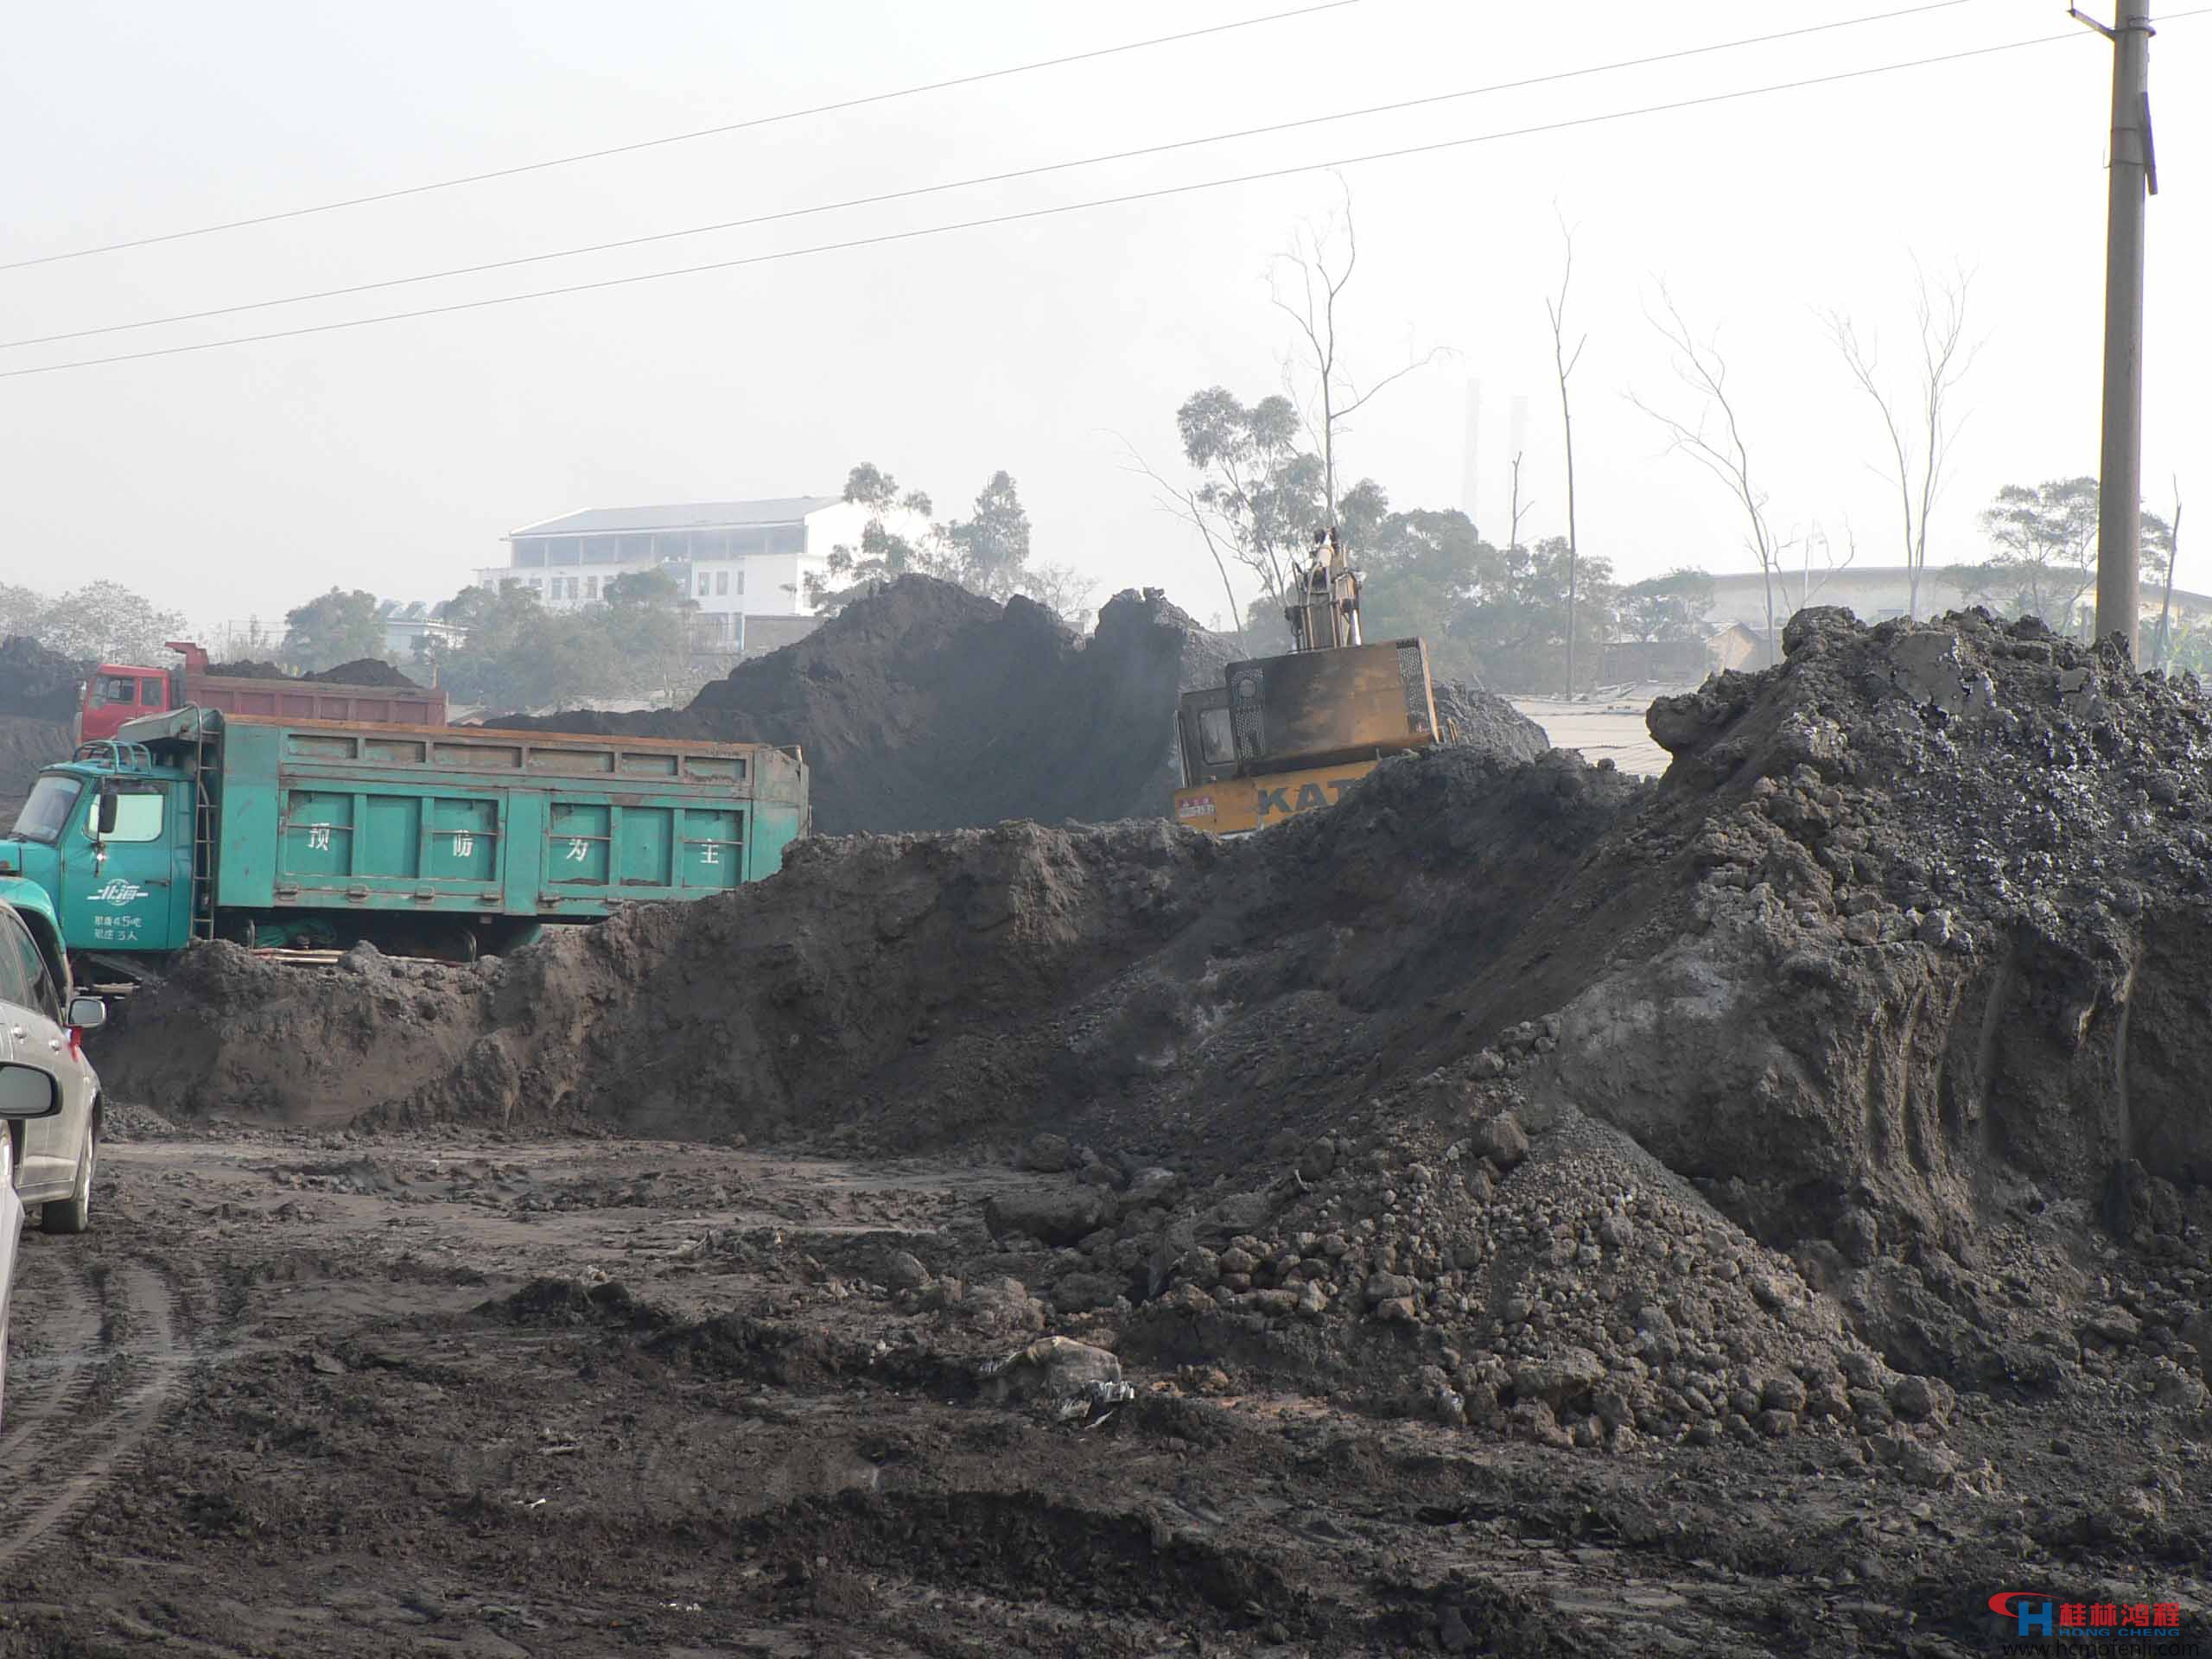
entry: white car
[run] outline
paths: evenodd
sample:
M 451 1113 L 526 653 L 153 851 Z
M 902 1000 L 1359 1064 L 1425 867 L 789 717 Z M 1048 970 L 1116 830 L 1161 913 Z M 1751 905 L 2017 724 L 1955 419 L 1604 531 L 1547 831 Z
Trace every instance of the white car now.
M 66 1094 L 64 1068 L 17 1060 L 0 1061 L 0 1414 L 3 1414 L 8 1325 L 14 1267 L 26 1211 L 16 1192 L 15 1149 L 18 1140 L 41 1123 L 51 1122 L 62 1113 Z
M 60 1102 L 49 1113 L 1 1112 L 10 1144 L 13 1192 L 24 1206 L 40 1205 L 41 1230 L 51 1234 L 79 1234 L 89 1227 L 92 1189 L 102 1126 L 102 1103 L 98 1077 L 82 1047 L 81 1034 L 105 1023 L 105 1004 L 98 998 L 71 995 L 66 954 L 52 917 L 25 903 L 10 903 L 17 895 L 0 890 L 0 1065 L 22 1064 L 53 1080 Z M 35 1087 L 27 1079 L 16 1083 L 16 1092 L 27 1096 Z

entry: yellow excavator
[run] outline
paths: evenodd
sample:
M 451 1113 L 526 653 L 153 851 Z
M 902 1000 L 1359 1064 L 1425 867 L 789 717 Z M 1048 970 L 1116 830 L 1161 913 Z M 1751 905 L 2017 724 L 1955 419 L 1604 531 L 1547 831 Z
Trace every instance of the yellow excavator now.
M 1177 822 L 1224 837 L 1240 836 L 1337 802 L 1343 791 L 1388 756 L 1436 743 L 1438 722 L 1426 645 L 1419 638 L 1370 644 L 1362 639 L 1359 614 L 1360 576 L 1347 561 L 1334 528 L 1316 531 L 1311 560 L 1294 563 L 1285 613 L 1294 641 L 1290 654 L 1230 664 L 1221 685 L 1186 692 L 1179 700 L 1177 732 L 1183 785 L 1174 797 Z

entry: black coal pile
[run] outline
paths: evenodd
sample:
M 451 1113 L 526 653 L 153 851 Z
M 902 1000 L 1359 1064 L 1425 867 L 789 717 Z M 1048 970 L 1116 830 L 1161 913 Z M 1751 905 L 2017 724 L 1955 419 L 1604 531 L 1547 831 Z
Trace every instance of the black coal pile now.
M 950 830 L 1021 817 L 1051 823 L 1163 816 L 1179 779 L 1173 749 L 1173 709 L 1181 690 L 1217 682 L 1234 651 L 1154 592 L 1124 592 L 1108 602 L 1089 641 L 1077 639 L 1046 608 L 1019 596 L 1001 605 L 928 577 L 908 576 L 853 603 L 805 639 L 738 666 L 726 679 L 709 684 L 685 710 L 617 715 L 577 712 L 487 721 L 500 727 L 801 745 L 812 769 L 816 831 L 830 835 Z
M 93 665 L 89 660 L 73 659 L 51 651 L 28 636 L 12 636 L 0 642 L 0 715 L 44 721 L 67 722 L 79 706 L 81 685 Z
M 2201 1417 L 2212 1351 L 2212 1122 L 2202 1105 L 2212 1065 L 2212 704 L 2201 688 L 1978 613 L 1867 628 L 1840 611 L 1796 618 L 1783 664 L 1654 704 L 1649 724 L 1675 760 L 1656 785 L 1559 751 L 1517 763 L 1452 747 L 1387 760 L 1329 810 L 1228 844 L 1161 822 L 810 840 L 774 880 L 689 906 L 645 906 L 466 969 L 389 963 L 357 950 L 329 971 L 289 972 L 216 945 L 124 1009 L 94 1054 L 111 1088 L 170 1113 L 245 1109 L 296 1122 L 589 1123 L 682 1138 L 790 1136 L 881 1151 L 1008 1147 L 1061 1185 L 987 1210 L 990 1271 L 1118 1324 L 1119 1353 L 1154 1366 L 1228 1364 L 1562 1446 L 1813 1438 L 1936 1492 L 1995 1493 L 1999 1476 L 1944 1445 L 1968 1414 L 1961 1396 L 2067 1395 L 2101 1423 Z
M 421 690 L 420 684 L 380 658 L 367 658 L 352 660 L 327 670 L 296 676 L 273 662 L 248 659 L 212 665 L 206 671 L 210 677 Z
M 4 833 L 12 824 L 40 770 L 45 766 L 70 758 L 73 749 L 72 727 L 65 722 L 0 715 L 0 833 Z
M 1543 728 L 1497 694 L 1456 681 L 1437 681 L 1433 689 L 1436 714 L 1447 741 L 1504 759 L 1533 760 L 1552 747 Z

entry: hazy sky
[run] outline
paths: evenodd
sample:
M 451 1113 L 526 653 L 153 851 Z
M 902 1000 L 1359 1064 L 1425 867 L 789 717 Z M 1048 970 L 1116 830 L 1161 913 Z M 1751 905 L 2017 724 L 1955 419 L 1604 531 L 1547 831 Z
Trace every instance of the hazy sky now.
M 1140 160 L 373 295 L 0 353 L 7 369 L 550 287 L 1555 122 L 2050 34 L 2067 41 L 1897 73 L 1345 168 L 1362 256 L 1344 305 L 1348 360 L 1372 374 L 1434 345 L 1457 353 L 1386 391 L 1345 442 L 1346 478 L 1375 475 L 1399 505 L 1459 505 L 1468 380 L 1484 383 L 1481 524 L 1502 529 L 1511 400 L 1528 397 L 1526 534 L 1561 528 L 1565 495 L 1543 298 L 1560 276 L 1559 210 L 1578 229 L 1570 327 L 1590 337 L 1574 380 L 1580 539 L 1625 575 L 1747 566 L 1736 513 L 1624 396 L 1690 409 L 1643 312 L 1658 281 L 1720 345 L 1777 528 L 1856 533 L 1861 563 L 1895 562 L 1897 531 L 1876 417 L 1822 337 L 1821 313 L 1848 308 L 1907 392 L 1914 264 L 1973 273 L 1971 330 L 1984 344 L 1931 558 L 1977 556 L 1976 513 L 2000 484 L 2096 471 L 2110 48 L 2050 0 L 1974 0 L 1860 28 Z M 1265 287 L 1269 257 L 1340 190 L 1319 173 L 560 298 L 144 361 L 0 379 L 0 577 L 55 588 L 108 575 L 184 610 L 198 626 L 282 611 L 332 582 L 406 600 L 449 595 L 515 526 L 584 506 L 836 492 L 861 459 L 961 507 L 996 467 L 1016 477 L 1043 556 L 1073 562 L 1111 591 L 1154 584 L 1204 617 L 1224 605 L 1205 555 L 1124 468 L 1124 442 L 1175 474 L 1174 408 L 1199 386 L 1272 391 L 1288 338 Z M 1297 0 L 1129 0 L 1110 8 L 981 0 L 665 0 L 645 5 L 238 0 L 194 8 L 79 0 L 13 10 L 0 70 L 0 149 L 15 159 L 0 259 L 18 259 L 571 153 L 1287 9 Z M 1362 0 L 1313 16 L 494 182 L 127 252 L 0 273 L 0 336 L 11 340 L 633 236 L 1558 72 L 1898 8 L 1907 0 L 1713 0 L 1692 9 L 1610 1 Z M 2146 498 L 2166 512 L 2176 472 L 2212 534 L 2205 277 L 2212 250 L 2212 16 L 2174 18 L 2152 45 L 2160 195 L 2151 203 Z M 2185 524 L 2181 584 L 2212 589 L 2192 546 Z

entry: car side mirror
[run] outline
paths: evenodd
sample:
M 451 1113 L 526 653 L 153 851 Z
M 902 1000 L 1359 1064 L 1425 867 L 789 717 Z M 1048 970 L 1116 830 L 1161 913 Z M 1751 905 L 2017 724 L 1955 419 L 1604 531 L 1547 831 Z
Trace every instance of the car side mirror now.
M 103 999 L 92 996 L 76 996 L 69 1002 L 67 1025 L 74 1030 L 87 1031 L 99 1029 L 105 1025 L 107 1014 L 106 1003 Z
M 119 803 L 119 792 L 111 785 L 103 785 L 99 797 L 97 822 L 99 834 L 104 836 L 112 834 L 117 825 Z
M 14 1062 L 0 1063 L 0 1120 L 41 1119 L 59 1114 L 62 1109 L 62 1093 L 58 1077 L 41 1067 Z

